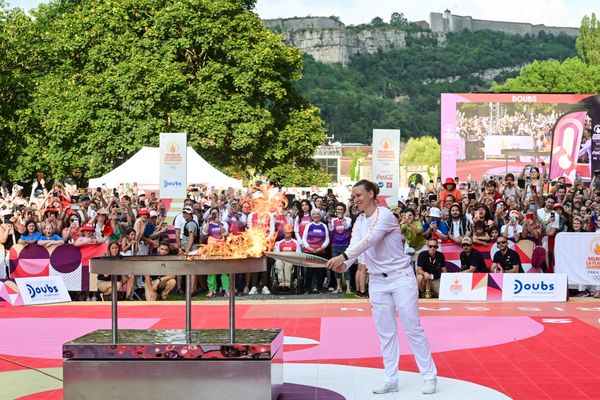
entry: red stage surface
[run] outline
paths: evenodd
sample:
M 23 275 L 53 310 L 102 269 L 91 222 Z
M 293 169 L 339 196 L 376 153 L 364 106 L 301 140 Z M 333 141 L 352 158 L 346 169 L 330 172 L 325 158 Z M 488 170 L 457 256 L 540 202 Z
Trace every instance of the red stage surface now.
M 600 301 L 589 300 L 564 303 L 457 303 L 431 301 L 421 302 L 421 321 L 430 340 L 439 375 L 437 397 L 447 399 L 471 398 L 484 399 L 599 399 L 600 393 L 596 386 L 600 379 Z M 323 301 L 240 303 L 237 310 L 237 328 L 283 328 L 286 336 L 284 390 L 280 399 L 370 399 L 369 389 L 379 383 L 382 373 L 382 363 L 368 303 L 364 301 Z M 0 302 L 0 357 L 61 377 L 61 347 L 63 343 L 93 330 L 110 328 L 110 304 L 86 303 L 31 307 L 10 307 Z M 39 399 L 62 399 L 62 383 L 56 379 L 0 359 L 0 398 Z M 170 302 L 164 304 L 130 303 L 119 306 L 120 328 L 151 329 L 183 328 L 184 324 L 184 305 Z M 400 392 L 374 398 L 420 398 L 420 379 L 406 339 L 401 338 Z M 228 324 L 227 305 L 198 303 L 193 307 L 193 329 L 226 328 Z

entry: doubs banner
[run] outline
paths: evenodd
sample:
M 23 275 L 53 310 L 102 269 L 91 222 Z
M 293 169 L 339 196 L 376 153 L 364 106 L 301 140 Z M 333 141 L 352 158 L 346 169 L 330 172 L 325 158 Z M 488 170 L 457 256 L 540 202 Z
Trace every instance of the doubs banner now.
M 372 181 L 379 185 L 380 191 L 378 198 L 381 206 L 397 206 L 398 202 L 400 151 L 400 130 L 391 130 L 373 129 L 372 157 Z
M 554 253 L 555 255 L 555 271 L 558 273 L 563 273 L 567 275 L 569 284 L 592 285 L 600 285 L 600 233 L 590 232 L 581 233 L 573 232 L 563 232 L 556 236 Z
M 567 278 L 565 274 L 515 273 L 443 273 L 441 277 L 439 299 L 444 300 L 481 301 L 492 301 L 496 300 L 507 301 L 534 302 L 566 302 L 567 288 Z
M 160 133 L 160 144 L 159 148 L 160 160 L 159 172 L 160 194 L 160 198 L 177 198 L 182 199 L 186 197 L 187 193 L 187 137 L 186 133 Z
M 30 305 L 45 304 L 67 302 L 71 301 L 70 297 L 62 277 L 58 276 L 49 276 L 45 277 L 17 278 L 15 280 L 23 300 L 24 305 Z

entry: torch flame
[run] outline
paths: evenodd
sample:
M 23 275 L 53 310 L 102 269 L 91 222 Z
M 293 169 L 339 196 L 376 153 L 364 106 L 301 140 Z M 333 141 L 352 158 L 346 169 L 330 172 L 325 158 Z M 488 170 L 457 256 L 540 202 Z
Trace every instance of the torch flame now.
M 225 239 L 217 239 L 209 237 L 206 244 L 202 244 L 196 252 L 189 254 L 190 258 L 204 259 L 215 258 L 235 258 L 262 257 L 265 253 L 273 250 L 278 232 L 268 232 L 269 227 L 268 218 L 272 213 L 277 212 L 286 207 L 288 203 L 286 196 L 279 192 L 271 194 L 269 187 L 264 186 L 254 193 L 253 197 L 245 200 L 250 202 L 252 212 L 258 215 L 258 223 L 253 225 L 252 229 L 248 229 L 238 234 L 229 234 Z

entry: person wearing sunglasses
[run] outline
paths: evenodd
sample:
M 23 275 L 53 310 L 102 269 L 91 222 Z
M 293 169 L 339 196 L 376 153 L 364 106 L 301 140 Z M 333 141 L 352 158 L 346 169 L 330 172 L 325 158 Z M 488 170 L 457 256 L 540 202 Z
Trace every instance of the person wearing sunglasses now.
M 422 295 L 426 290 L 426 282 L 430 280 L 430 284 L 432 297 L 439 297 L 439 291 L 441 272 L 447 272 L 445 265 L 445 258 L 442 252 L 438 251 L 439 245 L 437 239 L 429 239 L 427 242 L 427 250 L 420 253 L 417 260 L 416 274 L 419 290 Z
M 518 253 L 508 247 L 508 242 L 507 238 L 503 236 L 499 236 L 496 242 L 498 250 L 494 255 L 491 267 L 491 272 L 517 273 L 522 270 L 520 257 Z
M 463 250 L 460 254 L 461 272 L 473 273 L 474 272 L 481 272 L 485 273 L 489 272 L 482 255 L 478 250 L 473 248 L 473 242 L 472 238 L 468 237 L 464 237 L 461 242 Z

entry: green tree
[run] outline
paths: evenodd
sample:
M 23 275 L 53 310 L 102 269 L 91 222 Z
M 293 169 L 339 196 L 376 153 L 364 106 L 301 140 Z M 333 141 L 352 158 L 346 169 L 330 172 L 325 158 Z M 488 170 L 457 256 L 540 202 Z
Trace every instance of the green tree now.
M 517 77 L 508 79 L 504 85 L 494 85 L 493 90 L 497 92 L 568 92 L 585 94 L 590 93 L 598 93 L 600 90 L 600 65 L 588 65 L 578 58 L 571 58 L 561 63 L 558 61 L 535 61 L 522 70 Z
M 32 168 L 44 169 L 57 177 L 69 176 L 75 168 L 84 171 L 84 178 L 93 177 L 108 171 L 143 146 L 157 146 L 159 132 L 187 132 L 189 144 L 210 162 L 222 169 L 241 172 L 246 176 L 256 173 L 275 175 L 286 183 L 287 172 L 306 171 L 306 176 L 320 171 L 312 157 L 315 147 L 325 141 L 325 129 L 317 110 L 297 92 L 295 82 L 301 77 L 302 59 L 300 51 L 284 45 L 280 36 L 267 30 L 258 16 L 253 12 L 254 0 L 119 0 L 91 1 L 56 0 L 35 10 L 35 29 L 45 62 L 45 70 L 36 83 L 37 87 L 31 103 L 31 131 L 26 137 L 26 150 L 19 155 L 19 175 L 30 173 Z
M 381 17 L 376 17 L 372 19 L 370 23 L 372 26 L 377 27 L 385 25 L 385 23 Z
M 424 136 L 419 138 L 410 138 L 407 143 L 404 150 L 401 155 L 401 164 L 405 166 L 414 165 L 420 165 L 427 166 L 428 170 L 434 166 L 437 170 L 439 176 L 439 169 L 441 158 L 441 148 L 436 138 L 429 136 Z
M 580 58 L 587 64 L 600 65 L 600 21 L 597 20 L 595 13 L 592 13 L 591 18 L 587 16 L 583 17 L 576 43 L 576 47 Z
M 390 25 L 396 26 L 399 27 L 405 27 L 409 24 L 407 19 L 404 15 L 403 13 L 402 13 L 395 12 L 391 14 L 390 21 Z
M 17 156 L 24 146 L 21 131 L 27 120 L 27 110 L 33 88 L 33 76 L 38 64 L 32 44 L 31 35 L 32 21 L 21 9 L 8 9 L 4 2 L 0 2 L 0 147 L 2 156 L 0 158 L 0 179 L 15 178 L 11 171 L 17 163 Z
M 348 151 L 347 155 L 350 156 L 351 160 L 350 167 L 350 177 L 351 181 L 355 181 L 358 179 L 359 173 L 358 169 L 357 168 L 358 164 L 358 160 L 367 156 L 366 152 L 360 149 L 353 149 Z

